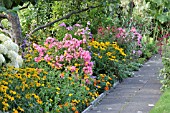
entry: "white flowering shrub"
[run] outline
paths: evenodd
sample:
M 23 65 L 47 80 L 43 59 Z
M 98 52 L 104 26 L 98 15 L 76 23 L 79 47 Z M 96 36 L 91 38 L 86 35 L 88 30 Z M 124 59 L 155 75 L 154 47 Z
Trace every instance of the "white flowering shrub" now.
M 3 65 L 13 66 L 17 68 L 21 67 L 23 62 L 23 61 L 22 57 L 18 54 L 19 50 L 19 48 L 17 44 L 15 43 L 8 37 L 3 34 L 0 34 L 0 67 Z

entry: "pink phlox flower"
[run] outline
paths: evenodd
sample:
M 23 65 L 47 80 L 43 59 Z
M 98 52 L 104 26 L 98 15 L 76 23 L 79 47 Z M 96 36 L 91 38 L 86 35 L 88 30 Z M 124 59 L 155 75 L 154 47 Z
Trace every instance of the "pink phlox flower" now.
M 59 57 L 59 61 L 62 61 L 60 62 L 64 61 L 64 55 L 62 55 Z
M 50 50 L 51 48 L 56 46 L 57 44 L 57 42 L 53 42 L 50 44 L 49 45 Z
M 45 42 L 45 43 L 49 44 L 47 43 L 51 43 L 55 41 L 57 39 L 50 37 L 48 37 Z
M 142 55 L 142 51 L 140 50 L 137 51 L 139 57 L 140 56 Z
M 116 29 L 120 32 L 125 32 L 125 29 L 121 28 Z
M 99 27 L 98 29 L 98 33 L 101 34 L 103 34 L 103 29 L 104 31 L 103 27 Z
M 80 24 L 76 24 L 73 26 L 80 27 L 82 26 Z
M 63 43 L 65 42 L 57 42 L 56 45 L 57 48 L 56 49 L 58 50 L 63 48 Z
M 134 33 L 137 32 L 135 27 L 132 27 L 130 31 Z
M 80 53 L 83 51 L 83 48 L 79 47 L 78 50 Z
M 68 53 L 66 55 L 66 61 L 70 61 L 69 62 L 72 60 L 73 56 Z
M 71 72 L 73 72 L 77 69 L 76 68 L 75 66 L 71 66 L 70 69 Z
M 62 68 L 63 64 L 58 63 L 57 61 L 55 64 L 55 66 L 58 68 Z
M 76 48 L 80 47 L 80 46 L 82 42 L 82 40 L 79 41 L 78 39 L 74 38 L 71 40 L 75 43 L 73 43 L 73 47 Z
M 73 27 L 71 26 L 65 28 L 70 31 L 71 30 L 73 30 Z
M 72 39 L 72 35 L 70 34 L 65 34 L 65 38 L 64 36 L 63 41 L 67 40 L 71 40 Z
M 91 83 L 89 79 L 87 79 L 85 80 L 87 84 L 90 84 Z
M 82 51 L 80 57 L 84 59 L 84 61 L 89 62 L 91 59 L 90 52 L 88 51 Z
M 35 56 L 34 61 L 37 62 L 41 61 L 42 57 L 38 56 L 40 57 L 36 57 Z
M 120 38 L 122 36 L 119 34 L 120 33 L 116 34 L 116 38 Z
M 88 66 L 93 67 L 93 62 L 85 62 L 85 66 Z
M 58 26 L 62 27 L 66 27 L 66 24 L 63 22 Z
M 87 67 L 83 67 L 83 71 L 85 74 L 89 74 L 92 75 L 93 71 L 92 72 L 92 67 L 88 66 Z
M 47 54 L 48 55 L 45 55 L 44 59 L 47 63 L 48 62 L 50 61 L 52 57 Z
M 47 49 L 38 45 L 34 43 L 33 42 L 33 47 L 38 51 L 40 56 L 43 56 L 44 55 L 44 51 L 45 53 Z
M 71 40 L 66 40 L 64 43 L 63 47 L 66 48 L 70 47 L 73 43 Z
M 74 56 L 75 59 L 78 59 L 80 57 L 80 53 L 78 52 L 74 52 L 73 56 Z

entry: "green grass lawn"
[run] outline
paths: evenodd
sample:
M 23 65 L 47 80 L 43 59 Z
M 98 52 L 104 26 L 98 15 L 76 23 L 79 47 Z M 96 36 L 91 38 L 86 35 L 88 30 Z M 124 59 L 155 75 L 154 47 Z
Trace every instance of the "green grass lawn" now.
M 159 100 L 154 107 L 150 112 L 151 113 L 170 113 L 170 89 L 169 89 L 167 90 L 166 90 L 160 98 Z

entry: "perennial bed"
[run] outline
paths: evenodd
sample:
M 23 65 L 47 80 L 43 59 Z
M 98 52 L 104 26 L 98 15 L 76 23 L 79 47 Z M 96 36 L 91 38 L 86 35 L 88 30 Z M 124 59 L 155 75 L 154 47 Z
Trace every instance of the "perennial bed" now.
M 100 27 L 97 34 L 93 36 L 90 31 L 89 27 L 90 23 L 88 21 L 86 28 L 79 24 L 76 24 L 72 27 L 67 28 L 65 23 L 60 24 L 60 29 L 64 32 L 66 32 L 64 38 L 55 38 L 49 37 L 44 40 L 38 42 L 31 40 L 35 43 L 26 42 L 21 46 L 24 51 L 23 56 L 24 62 L 21 67 L 9 67 L 5 64 L 12 61 L 8 60 L 5 56 L 7 62 L 3 61 L 1 65 L 3 66 L 0 70 L 0 87 L 0 100 L 1 104 L 0 105 L 1 111 L 8 112 L 18 113 L 19 112 L 25 112 L 29 113 L 33 112 L 38 113 L 42 112 L 46 113 L 50 112 L 51 113 L 78 113 L 83 111 L 83 113 L 99 102 L 107 93 L 110 88 L 115 86 L 118 82 L 116 81 L 122 81 L 122 79 L 131 76 L 131 72 L 138 69 L 140 65 L 137 61 L 143 55 L 142 51 L 146 49 L 145 46 L 142 46 L 142 35 L 138 33 L 134 27 L 129 31 L 125 31 L 127 30 L 122 28 L 108 27 L 106 28 Z M 2 56 L 7 54 L 1 52 Z M 1 40 L 6 36 L 2 36 Z M 14 57 L 15 60 L 19 57 Z M 10 51 L 9 49 L 6 50 Z

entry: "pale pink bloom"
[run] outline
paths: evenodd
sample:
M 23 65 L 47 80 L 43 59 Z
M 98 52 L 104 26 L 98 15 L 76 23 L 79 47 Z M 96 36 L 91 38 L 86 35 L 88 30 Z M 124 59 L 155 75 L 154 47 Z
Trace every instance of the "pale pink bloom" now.
M 62 54 L 59 59 L 59 61 L 64 61 L 64 56 Z
M 90 84 L 91 83 L 89 79 L 87 79 L 85 80 L 87 84 Z
M 83 70 L 85 74 L 90 74 L 91 76 L 93 72 L 92 71 L 92 67 L 88 66 L 87 67 L 83 67 Z
M 73 55 L 75 59 L 78 59 L 80 57 L 80 53 L 78 52 L 74 52 Z
M 70 69 L 71 72 L 73 72 L 77 69 L 76 68 L 75 66 L 71 66 Z
M 88 51 L 82 51 L 80 57 L 84 59 L 84 61 L 88 62 L 89 61 L 91 60 L 90 52 Z
M 66 60 L 70 62 L 72 60 L 73 56 L 67 53 L 66 56 Z
M 70 31 L 71 30 L 73 30 L 73 27 L 71 26 L 67 27 L 66 29 Z
M 44 52 L 40 51 L 39 54 L 40 57 L 44 56 Z
M 63 46 L 65 48 L 66 48 L 70 47 L 73 42 L 69 40 L 66 40 Z
M 47 49 L 43 47 L 41 47 L 38 45 L 34 43 L 33 42 L 33 47 L 39 52 L 45 52 Z
M 73 26 L 80 27 L 82 26 L 80 24 L 76 24 Z
M 66 27 L 66 25 L 63 21 L 59 26 L 64 27 Z
M 71 40 L 72 39 L 72 35 L 70 34 L 65 34 L 65 38 L 64 36 L 63 41 L 67 40 Z
M 42 57 L 36 57 L 35 56 L 34 61 L 37 62 L 41 61 Z
M 51 48 L 56 46 L 57 44 L 57 42 L 54 42 L 49 44 L 49 49 L 51 49 Z
M 56 61 L 55 66 L 58 68 L 62 68 L 63 65 L 57 62 Z
M 121 28 L 118 28 L 119 32 L 125 32 L 125 29 Z
M 141 56 L 142 55 L 142 51 L 140 50 L 138 50 L 137 54 L 138 52 L 138 56 Z
M 135 27 L 132 27 L 130 31 L 134 33 L 137 32 Z
M 50 61 L 52 57 L 51 57 L 47 54 L 44 58 L 44 59 L 46 62 Z
M 45 43 L 49 44 L 47 43 L 51 43 L 55 41 L 55 38 L 49 37 L 48 37 L 45 42 Z
M 92 67 L 93 66 L 93 62 L 85 62 L 85 66 L 89 66 Z
M 56 46 L 58 50 L 62 48 L 63 48 L 63 42 L 57 42 Z

